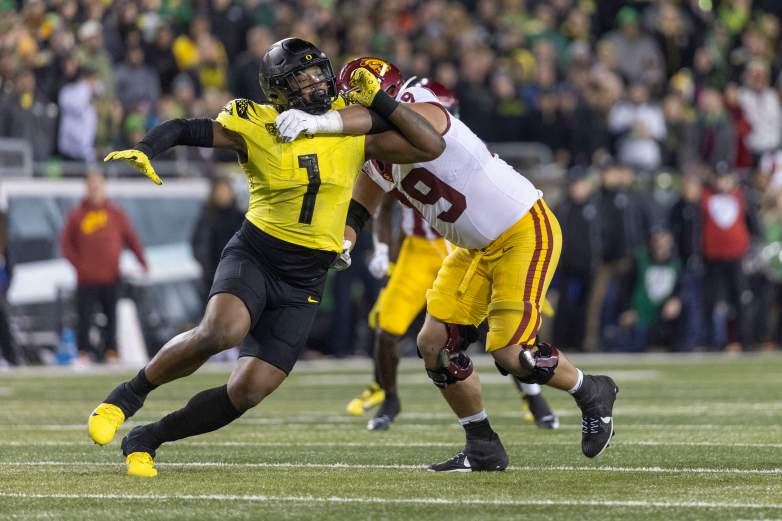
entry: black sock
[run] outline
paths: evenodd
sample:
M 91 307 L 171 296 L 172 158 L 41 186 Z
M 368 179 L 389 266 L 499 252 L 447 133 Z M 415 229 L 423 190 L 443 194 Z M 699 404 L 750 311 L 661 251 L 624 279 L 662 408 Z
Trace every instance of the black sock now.
M 143 405 L 148 393 L 155 389 L 157 386 L 150 383 L 146 377 L 143 369 L 141 369 L 134 378 L 117 386 L 107 397 L 104 402 L 113 404 L 119 407 L 125 415 L 126 419 L 134 415 Z
M 488 418 L 475 422 L 471 422 L 463 425 L 468 440 L 473 439 L 478 439 L 487 440 L 491 439 L 494 432 L 490 425 Z
M 169 414 L 157 422 L 145 426 L 145 430 L 149 433 L 153 445 L 151 449 L 156 449 L 163 443 L 213 431 L 225 426 L 241 416 L 244 411 L 238 411 L 231 402 L 227 390 L 227 385 L 217 387 L 203 391 L 193 396 L 185 407 Z
M 158 386 L 151 383 L 147 378 L 145 374 L 145 370 L 146 369 L 142 368 L 133 379 L 131 379 L 128 383 L 132 390 L 137 394 L 141 396 L 146 396 L 150 392 L 158 387 Z
M 381 406 L 376 415 L 377 416 L 385 415 L 393 419 L 398 415 L 401 409 L 400 403 L 396 392 L 392 392 L 386 391 L 384 400 Z

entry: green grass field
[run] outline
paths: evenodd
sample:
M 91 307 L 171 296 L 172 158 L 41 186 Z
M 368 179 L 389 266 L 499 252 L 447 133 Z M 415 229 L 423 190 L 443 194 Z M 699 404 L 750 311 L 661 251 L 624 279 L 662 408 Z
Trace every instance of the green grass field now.
M 563 420 L 559 431 L 542 431 L 520 420 L 520 401 L 515 388 L 484 361 L 480 362 L 486 408 L 509 453 L 512 465 L 506 472 L 438 475 L 423 470 L 425 465 L 451 456 L 463 445 L 463 433 L 414 359 L 404 362 L 401 379 L 402 415 L 387 434 L 366 432 L 366 419 L 344 415 L 344 404 L 368 382 L 368 363 L 304 362 L 274 396 L 222 431 L 162 447 L 157 457 L 160 477 L 149 480 L 126 477 L 119 447 L 121 435 L 136 422 L 149 422 L 180 406 L 196 391 L 225 383 L 228 366 L 212 366 L 152 393 L 145 407 L 108 447 L 98 447 L 87 440 L 85 417 L 107 392 L 130 373 L 76 374 L 68 371 L 36 370 L 0 373 L 0 520 L 41 519 L 70 520 L 113 519 L 154 520 L 301 519 L 425 519 L 454 521 L 458 519 L 733 520 L 782 520 L 782 355 L 762 355 L 737 358 L 719 357 L 575 357 L 585 370 L 613 375 L 621 390 L 614 412 L 617 434 L 611 447 L 598 460 L 588 460 L 580 454 L 580 416 L 569 395 L 549 389 L 545 393 Z

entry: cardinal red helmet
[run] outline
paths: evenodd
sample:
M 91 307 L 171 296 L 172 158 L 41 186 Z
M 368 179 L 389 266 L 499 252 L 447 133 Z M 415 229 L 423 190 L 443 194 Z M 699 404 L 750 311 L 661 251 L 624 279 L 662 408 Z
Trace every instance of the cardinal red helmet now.
M 350 78 L 353 71 L 361 67 L 365 68 L 374 74 L 380 82 L 382 91 L 383 90 L 393 98 L 397 95 L 404 81 L 401 71 L 393 64 L 381 58 L 370 56 L 354 59 L 343 66 L 338 75 L 337 84 L 339 91 L 344 92 L 350 89 Z
M 430 90 L 438 97 L 441 104 L 453 115 L 458 118 L 459 116 L 459 104 L 453 91 L 441 83 L 427 78 L 423 78 L 416 85 Z

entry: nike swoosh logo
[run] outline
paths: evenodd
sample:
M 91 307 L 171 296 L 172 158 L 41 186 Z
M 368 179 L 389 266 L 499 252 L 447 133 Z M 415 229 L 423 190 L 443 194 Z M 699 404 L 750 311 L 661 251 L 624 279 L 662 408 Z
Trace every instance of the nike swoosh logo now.
M 90 415 L 93 416 L 99 416 L 98 413 L 94 412 Z
M 601 421 L 606 424 L 610 423 L 612 419 L 612 417 L 600 417 Z
M 467 457 L 465 457 L 463 461 L 463 464 L 465 468 L 471 468 L 469 461 Z
M 308 296 L 307 301 L 309 303 L 319 303 L 319 301 L 314 299 L 310 296 Z

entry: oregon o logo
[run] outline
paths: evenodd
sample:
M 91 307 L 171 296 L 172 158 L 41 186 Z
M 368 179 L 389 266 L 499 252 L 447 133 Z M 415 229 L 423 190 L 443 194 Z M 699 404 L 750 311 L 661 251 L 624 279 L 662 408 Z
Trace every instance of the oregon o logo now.
M 305 57 L 306 62 L 307 61 L 311 61 L 313 59 L 313 55 L 309 54 L 308 53 Z

